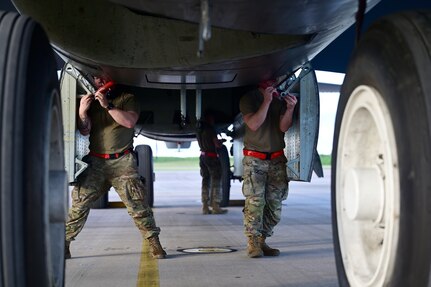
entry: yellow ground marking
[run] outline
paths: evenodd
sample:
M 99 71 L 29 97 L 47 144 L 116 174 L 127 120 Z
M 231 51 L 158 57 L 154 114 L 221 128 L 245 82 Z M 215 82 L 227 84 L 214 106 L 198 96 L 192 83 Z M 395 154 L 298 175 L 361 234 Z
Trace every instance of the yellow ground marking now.
M 123 202 L 122 201 L 119 201 L 115 202 L 108 202 L 108 207 L 111 208 L 125 208 L 125 206 Z
M 137 287 L 159 287 L 159 279 L 158 260 L 153 258 L 150 253 L 150 249 L 148 241 L 144 239 L 142 245 L 140 265 L 138 275 L 137 283 Z

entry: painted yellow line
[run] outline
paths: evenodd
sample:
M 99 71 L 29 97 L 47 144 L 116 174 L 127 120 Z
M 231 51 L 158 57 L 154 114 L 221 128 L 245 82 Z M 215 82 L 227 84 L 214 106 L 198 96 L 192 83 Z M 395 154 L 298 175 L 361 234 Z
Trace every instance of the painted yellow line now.
M 137 287 L 159 287 L 159 279 L 158 260 L 153 258 L 150 254 L 150 249 L 148 241 L 144 239 L 142 245 L 140 265 L 138 275 L 137 283 Z

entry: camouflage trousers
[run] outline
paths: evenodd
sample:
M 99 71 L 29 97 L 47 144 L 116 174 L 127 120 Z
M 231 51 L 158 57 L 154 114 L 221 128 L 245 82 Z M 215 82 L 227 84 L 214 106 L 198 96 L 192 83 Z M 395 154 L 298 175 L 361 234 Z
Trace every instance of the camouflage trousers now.
M 288 194 L 288 180 L 286 170 L 286 158 L 283 156 L 270 160 L 262 160 L 249 156 L 245 156 L 243 160 L 244 172 L 243 179 L 242 192 L 245 197 L 244 218 L 244 231 L 246 236 L 263 236 L 268 237 L 273 234 L 273 229 L 279 222 L 281 218 L 282 201 L 286 199 Z
M 145 196 L 145 187 L 137 171 L 136 159 L 134 153 L 130 153 L 117 159 L 105 159 L 89 156 L 85 159 L 89 165 L 85 171 L 78 177 L 78 184 L 74 188 L 72 192 L 72 206 L 69 210 L 66 226 L 66 241 L 74 240 L 84 226 L 90 211 L 90 204 L 106 193 L 113 186 L 125 205 L 129 214 L 133 219 L 135 224 L 145 238 L 149 238 L 160 233 L 160 229 L 156 226 L 152 210 L 148 205 Z
M 221 165 L 220 160 L 216 157 L 200 156 L 200 172 L 202 179 L 201 191 L 201 195 L 202 203 L 211 204 L 221 203 Z

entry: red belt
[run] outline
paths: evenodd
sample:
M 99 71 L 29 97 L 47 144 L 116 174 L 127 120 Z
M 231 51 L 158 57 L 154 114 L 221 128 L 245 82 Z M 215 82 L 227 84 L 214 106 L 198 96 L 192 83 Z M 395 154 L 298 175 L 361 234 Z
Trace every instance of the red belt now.
M 284 153 L 283 150 L 278 151 L 274 152 L 261 152 L 243 149 L 243 152 L 244 156 L 250 156 L 258 158 L 262 160 L 271 160 L 281 156 L 285 154 Z
M 201 155 L 211 157 L 218 157 L 218 154 L 213 152 L 203 152 L 202 150 Z
M 89 154 L 89 155 L 101 158 L 108 159 L 117 159 L 123 156 L 124 155 L 128 154 L 132 152 L 132 149 L 128 149 L 124 151 L 119 153 L 109 154 L 101 154 L 90 151 Z

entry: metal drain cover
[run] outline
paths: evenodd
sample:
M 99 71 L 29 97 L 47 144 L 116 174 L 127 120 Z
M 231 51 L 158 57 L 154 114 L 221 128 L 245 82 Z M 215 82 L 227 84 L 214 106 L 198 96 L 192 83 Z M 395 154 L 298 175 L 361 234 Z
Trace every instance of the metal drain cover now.
M 233 252 L 237 251 L 235 249 L 218 247 L 200 247 L 196 248 L 191 248 L 179 249 L 176 251 L 187 253 L 199 254 L 218 253 L 226 253 Z

